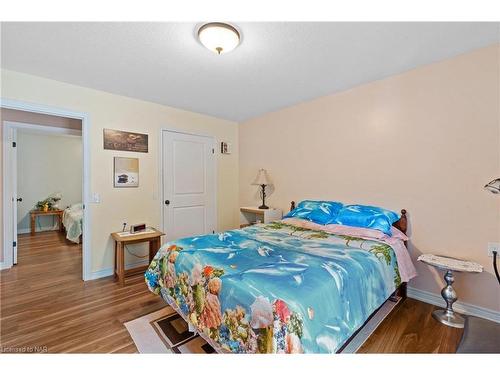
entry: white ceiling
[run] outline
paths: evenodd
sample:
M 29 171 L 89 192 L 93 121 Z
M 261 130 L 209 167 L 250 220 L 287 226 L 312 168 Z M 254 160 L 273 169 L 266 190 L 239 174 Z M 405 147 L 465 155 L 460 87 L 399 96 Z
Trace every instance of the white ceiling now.
M 2 23 L 1 65 L 5 68 L 167 105 L 231 120 L 241 121 L 303 101 L 347 89 L 357 85 L 376 80 L 500 41 L 499 23 L 296 23 L 288 22 L 260 23 L 235 23 L 242 33 L 242 44 L 231 52 L 219 57 L 203 47 L 194 36 L 198 24 L 192 23 Z

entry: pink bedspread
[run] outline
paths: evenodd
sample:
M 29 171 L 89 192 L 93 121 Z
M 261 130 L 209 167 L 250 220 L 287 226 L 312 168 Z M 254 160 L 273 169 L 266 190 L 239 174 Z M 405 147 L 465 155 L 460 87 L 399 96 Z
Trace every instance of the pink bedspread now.
M 411 279 L 417 276 L 417 272 L 413 264 L 410 256 L 404 242 L 408 240 L 407 236 L 395 227 L 392 227 L 392 237 L 380 231 L 371 229 L 334 224 L 322 225 L 306 220 L 294 218 L 286 218 L 281 221 L 296 226 L 315 230 L 319 230 L 334 234 L 344 235 L 382 242 L 392 247 L 395 253 L 402 282 L 407 282 Z

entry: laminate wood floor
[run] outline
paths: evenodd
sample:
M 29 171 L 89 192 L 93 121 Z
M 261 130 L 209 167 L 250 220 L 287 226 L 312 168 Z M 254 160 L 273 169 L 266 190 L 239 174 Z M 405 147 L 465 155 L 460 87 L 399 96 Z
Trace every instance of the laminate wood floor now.
M 431 315 L 436 306 L 408 298 L 398 305 L 384 320 L 358 351 L 358 353 L 455 353 L 463 333 L 463 329 L 448 327 L 436 321 Z
M 127 278 L 127 285 L 121 288 L 111 277 L 85 282 L 81 281 L 81 246 L 69 243 L 60 232 L 42 232 L 32 236 L 28 234 L 19 236 L 18 265 L 9 270 L 0 271 L 0 345 L 4 352 L 10 348 L 46 348 L 49 353 L 68 352 L 133 353 L 137 350 L 123 323 L 157 310 L 165 306 L 161 298 L 148 291 L 142 275 Z M 431 318 L 433 306 L 408 298 L 389 315 L 359 350 L 363 353 L 446 353 L 455 352 L 463 330 L 446 327 Z
M 149 292 L 144 282 L 144 277 L 140 275 L 127 278 L 127 285 L 121 288 L 111 277 L 85 282 L 81 280 L 82 265 L 81 252 L 81 245 L 72 244 L 59 232 L 52 231 L 38 233 L 33 236 L 28 234 L 19 236 L 18 264 L 9 270 L 3 270 L 0 274 L 1 307 L 0 312 L 0 344 L 3 348 L 20 347 L 47 347 L 47 352 L 136 352 L 137 350 L 123 323 L 162 308 L 166 305 L 159 297 Z

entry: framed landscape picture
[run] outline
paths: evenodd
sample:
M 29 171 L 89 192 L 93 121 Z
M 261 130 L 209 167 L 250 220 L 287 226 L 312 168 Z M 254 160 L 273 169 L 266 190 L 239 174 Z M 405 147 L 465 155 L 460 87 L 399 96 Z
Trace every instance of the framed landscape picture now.
M 104 149 L 113 150 L 124 151 L 141 152 L 148 153 L 148 135 L 146 134 L 134 133 L 116 130 L 108 129 L 104 129 L 103 131 Z
M 139 187 L 139 158 L 114 157 L 114 187 Z

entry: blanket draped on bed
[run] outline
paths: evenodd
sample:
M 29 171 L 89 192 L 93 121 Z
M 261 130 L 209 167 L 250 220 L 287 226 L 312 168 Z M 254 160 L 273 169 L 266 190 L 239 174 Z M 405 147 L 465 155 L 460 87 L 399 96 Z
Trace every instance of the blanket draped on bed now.
M 219 351 L 242 353 L 335 353 L 376 309 L 380 307 L 401 283 L 395 252 L 388 244 L 354 237 L 343 236 L 286 224 L 281 221 L 269 224 L 262 224 L 218 234 L 180 239 L 164 245 L 156 255 L 145 275 L 149 290 L 161 295 Z
M 82 234 L 82 229 L 83 209 L 82 204 L 75 204 L 64 210 L 62 220 L 63 224 L 66 229 L 66 238 L 71 241 L 75 243 L 79 243 L 80 237 Z

